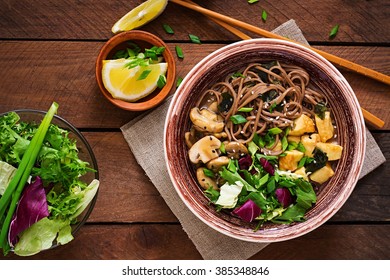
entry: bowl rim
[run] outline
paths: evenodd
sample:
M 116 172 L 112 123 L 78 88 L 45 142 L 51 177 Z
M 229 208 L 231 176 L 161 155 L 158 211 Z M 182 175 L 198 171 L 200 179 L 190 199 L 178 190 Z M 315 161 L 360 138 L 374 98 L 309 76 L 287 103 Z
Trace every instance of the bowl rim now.
M 68 126 L 73 133 L 79 137 L 85 146 L 91 158 L 92 164 L 94 169 L 96 170 L 95 175 L 95 179 L 99 180 L 99 173 L 98 164 L 94 153 L 89 143 L 86 139 L 84 135 L 71 123 L 59 115 L 55 114 L 53 118 L 58 120 Z M 72 230 L 72 235 L 75 236 L 88 219 L 93 210 L 95 206 L 100 188 L 98 188 L 96 193 L 94 197 L 89 204 L 87 209 L 81 220 L 80 219 Z M 31 113 L 43 116 L 47 113 L 47 111 L 35 109 L 16 109 L 12 110 L 2 113 L 0 113 L 0 117 L 12 112 L 21 113 Z M 49 248 L 42 251 L 44 251 L 56 248 L 61 245 L 57 243 L 53 243 L 53 245 Z
M 350 106 L 360 108 L 357 98 L 353 90 L 345 78 L 336 67 L 318 53 L 301 44 L 289 41 L 278 39 L 258 38 L 235 42 L 222 47 L 211 53 L 205 57 L 193 67 L 183 80 L 173 96 L 167 112 L 164 127 L 164 154 L 166 165 L 170 179 L 179 197 L 189 210 L 204 223 L 215 230 L 221 233 L 239 240 L 262 243 L 263 242 L 276 242 L 283 241 L 299 237 L 312 231 L 320 226 L 330 219 L 344 204 L 354 189 L 358 180 L 358 175 L 351 181 L 348 188 L 344 188 L 338 198 L 333 201 L 332 206 L 325 209 L 318 214 L 317 218 L 314 222 L 308 221 L 297 223 L 293 226 L 298 230 L 304 227 L 300 232 L 295 231 L 295 234 L 269 235 L 270 236 L 255 235 L 247 236 L 245 232 L 240 234 L 230 231 L 225 227 L 230 223 L 226 221 L 223 225 L 217 225 L 215 221 L 210 221 L 200 214 L 213 215 L 199 207 L 201 214 L 193 206 L 186 203 L 187 198 L 176 181 L 172 172 L 169 160 L 169 155 L 167 147 L 168 143 L 168 127 L 175 115 L 175 110 L 179 101 L 183 98 L 181 92 L 192 79 L 194 79 L 196 73 L 214 62 L 218 62 L 223 60 L 224 52 L 230 49 L 235 50 L 247 45 L 255 44 L 261 46 L 265 44 L 272 44 L 278 46 L 284 46 L 296 49 L 305 52 L 320 63 L 335 75 L 332 79 L 347 89 Z M 366 147 L 366 137 L 365 133 L 356 133 L 358 140 L 356 141 L 362 145 L 352 170 L 354 170 L 354 174 L 359 174 L 362 170 Z M 365 128 L 363 116 L 361 110 L 356 110 L 355 130 L 364 132 Z M 219 223 L 225 221 L 221 218 L 215 216 Z M 193 203 L 199 204 L 194 198 Z M 188 197 L 192 195 L 187 193 Z
M 99 89 L 107 100 L 114 105 L 122 109 L 130 111 L 142 111 L 150 109 L 160 104 L 168 95 L 173 87 L 176 74 L 176 66 L 174 57 L 167 44 L 159 37 L 149 32 L 141 30 L 132 30 L 119 33 L 110 38 L 101 48 L 95 62 L 95 76 Z M 139 41 L 143 41 L 150 44 L 165 47 L 163 54 L 164 59 L 168 64 L 168 68 L 166 76 L 166 85 L 151 98 L 143 100 L 148 97 L 147 96 L 135 102 L 128 102 L 120 99 L 116 99 L 108 92 L 103 83 L 102 76 L 102 67 L 103 61 L 112 50 L 113 49 L 120 44 L 130 40 Z

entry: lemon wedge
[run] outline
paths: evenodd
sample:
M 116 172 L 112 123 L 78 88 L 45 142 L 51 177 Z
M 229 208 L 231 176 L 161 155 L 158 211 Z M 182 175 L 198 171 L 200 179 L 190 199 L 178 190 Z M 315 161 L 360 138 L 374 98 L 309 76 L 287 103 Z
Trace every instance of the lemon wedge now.
M 145 24 L 152 20 L 161 14 L 164 10 L 169 0 L 148 0 L 133 9 L 116 22 L 112 28 L 112 32 L 115 34 L 124 31 L 132 30 Z
M 104 60 L 102 68 L 102 79 L 105 87 L 115 99 L 119 99 L 130 102 L 136 101 L 152 93 L 157 87 L 157 83 L 160 75 L 165 75 L 168 65 L 167 63 L 157 63 L 144 66 L 137 66 L 130 69 L 124 66 L 132 60 L 130 59 L 125 59 L 110 60 Z M 148 73 L 146 77 L 141 77 L 146 73 Z

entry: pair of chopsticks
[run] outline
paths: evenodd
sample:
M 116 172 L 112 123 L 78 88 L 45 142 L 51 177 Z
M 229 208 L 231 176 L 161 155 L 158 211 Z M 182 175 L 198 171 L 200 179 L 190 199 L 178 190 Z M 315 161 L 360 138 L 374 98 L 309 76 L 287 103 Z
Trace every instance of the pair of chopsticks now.
M 299 43 L 279 35 L 273 33 L 252 25 L 229 17 L 204 8 L 189 0 L 169 0 L 171 2 L 201 13 L 207 16 L 212 20 L 226 29 L 240 38 L 246 40 L 252 38 L 234 27 L 232 26 L 236 26 L 267 38 L 272 38 L 284 40 L 300 44 Z M 376 71 L 347 60 L 328 53 L 309 46 L 305 46 L 318 53 L 331 62 L 337 65 L 350 70 L 384 83 L 390 85 L 390 76 L 388 76 Z M 385 125 L 384 121 L 363 108 L 361 108 L 365 120 L 376 127 L 381 128 Z

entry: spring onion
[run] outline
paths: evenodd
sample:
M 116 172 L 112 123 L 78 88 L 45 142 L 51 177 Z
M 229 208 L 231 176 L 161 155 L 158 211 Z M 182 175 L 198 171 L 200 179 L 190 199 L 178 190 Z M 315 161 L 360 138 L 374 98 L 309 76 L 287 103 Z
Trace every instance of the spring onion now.
M 17 170 L 15 175 L 9 184 L 4 194 L 0 199 L 0 220 L 6 214 L 4 221 L 3 220 L 0 236 L 0 248 L 3 248 L 4 253 L 9 252 L 10 246 L 7 240 L 8 232 L 13 215 L 22 192 L 40 151 L 48 129 L 52 119 L 58 108 L 58 103 L 53 102 L 48 112 L 47 112 L 31 142 L 23 156 L 22 160 Z

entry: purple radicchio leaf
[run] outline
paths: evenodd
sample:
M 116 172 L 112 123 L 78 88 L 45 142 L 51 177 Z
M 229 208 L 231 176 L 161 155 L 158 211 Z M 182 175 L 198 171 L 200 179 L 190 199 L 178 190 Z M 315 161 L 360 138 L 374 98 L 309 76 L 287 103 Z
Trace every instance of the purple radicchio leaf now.
M 243 220 L 247 222 L 251 222 L 257 217 L 261 214 L 261 210 L 253 200 L 249 199 L 244 204 L 239 207 L 235 209 L 234 209 L 232 213 L 238 216 Z
M 35 181 L 30 184 L 27 184 L 24 189 L 16 210 L 12 220 L 10 226 L 8 237 L 9 244 L 13 246 L 17 243 L 18 239 L 17 237 L 20 233 L 28 228 L 33 224 L 46 217 L 49 216 L 48 206 L 44 187 L 42 181 L 40 177 L 36 177 Z
M 292 196 L 290 192 L 287 188 L 278 188 L 275 190 L 275 194 L 278 200 L 282 205 L 285 208 L 289 206 L 293 201 Z
M 268 160 L 264 158 L 260 158 L 260 163 L 266 172 L 273 176 L 275 171 L 274 167 L 272 165 Z
M 242 157 L 238 160 L 238 165 L 240 170 L 249 170 L 249 169 L 252 164 L 252 159 L 250 155 L 246 155 Z

